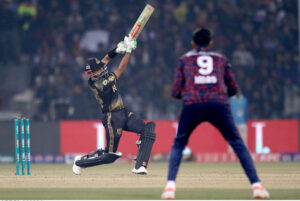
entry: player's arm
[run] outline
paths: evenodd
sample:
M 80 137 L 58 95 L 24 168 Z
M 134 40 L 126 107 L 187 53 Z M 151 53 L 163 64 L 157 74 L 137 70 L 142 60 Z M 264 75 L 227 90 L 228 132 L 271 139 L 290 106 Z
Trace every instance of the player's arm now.
M 105 56 L 101 61 L 101 62 L 105 63 L 106 66 L 113 58 L 115 58 L 118 54 L 122 54 L 125 53 L 126 49 L 126 45 L 125 45 L 124 41 L 122 41 L 118 43 L 117 47 L 116 47 L 108 52 Z
M 175 73 L 175 76 L 172 89 L 172 95 L 174 98 L 181 99 L 181 93 L 184 86 L 185 80 L 183 72 L 183 67 L 184 65 L 182 60 L 179 60 L 177 66 Z
M 104 58 L 102 58 L 101 62 L 105 63 L 106 66 L 109 62 L 110 62 L 112 58 L 109 57 L 107 53 Z
M 234 75 L 231 68 L 231 64 L 227 61 L 226 63 L 225 70 L 224 78 L 225 84 L 227 87 L 227 92 L 229 97 L 234 96 L 236 93 L 237 95 L 238 89 L 238 85 L 235 80 Z
M 128 65 L 132 50 L 136 49 L 137 44 L 136 40 L 133 40 L 127 37 L 126 36 L 124 42 L 126 46 L 126 53 L 122 59 L 118 67 L 114 72 L 114 73 L 117 77 L 117 79 L 122 75 L 125 70 L 127 66 Z
M 131 53 L 129 52 L 127 52 L 122 59 L 117 69 L 113 71 L 115 72 L 114 73 L 117 77 L 118 80 L 121 75 L 122 75 L 126 68 L 128 64 L 130 57 Z

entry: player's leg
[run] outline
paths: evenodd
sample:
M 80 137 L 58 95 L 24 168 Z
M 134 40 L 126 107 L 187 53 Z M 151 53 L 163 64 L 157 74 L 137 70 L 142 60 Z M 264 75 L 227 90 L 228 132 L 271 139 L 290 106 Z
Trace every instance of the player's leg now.
M 98 165 L 113 163 L 116 160 L 122 156 L 122 153 L 118 152 L 117 151 L 119 141 L 122 135 L 122 128 L 126 122 L 126 118 L 125 111 L 121 110 L 120 111 L 114 112 L 109 112 L 105 114 L 103 119 L 102 120 L 104 126 L 106 131 L 106 146 L 105 150 L 100 150 L 102 149 L 96 150 L 96 151 L 83 156 L 77 156 L 75 159 L 73 167 L 73 172 L 76 174 L 80 174 L 80 168 L 92 167 Z
M 127 115 L 128 119 L 126 125 L 124 126 L 124 130 L 125 130 L 137 133 L 140 135 L 140 139 L 138 141 L 138 153 L 136 159 L 136 163 L 134 168 L 131 172 L 138 174 L 147 174 L 147 168 L 151 153 L 154 142 L 156 138 L 155 127 L 155 123 L 153 122 L 149 122 L 145 124 L 143 120 L 137 117 L 131 112 L 127 112 Z
M 162 195 L 162 199 L 174 199 L 175 197 L 175 192 L 176 188 L 175 184 L 175 180 L 178 172 L 182 157 L 182 152 L 186 145 L 187 145 L 190 135 L 194 129 L 202 120 L 202 118 L 204 114 L 200 112 L 201 105 L 190 105 L 188 106 L 184 106 L 180 117 L 177 134 L 176 134 L 172 148 L 170 154 L 168 173 L 168 180 L 164 191 Z
M 259 179 L 257 175 L 255 167 L 249 152 L 242 140 L 234 123 L 234 121 L 230 110 L 228 106 L 224 104 L 215 103 L 209 105 L 211 112 L 209 116 L 208 114 L 209 122 L 210 122 L 218 129 L 219 129 L 225 139 L 231 146 L 234 150 L 240 160 L 241 163 L 251 183 L 259 182 Z
M 120 138 L 121 140 L 123 128 L 126 123 L 127 120 L 126 113 L 125 109 L 122 109 L 122 110 L 111 112 L 106 113 L 106 114 L 102 120 L 104 126 L 106 131 L 106 145 L 105 152 L 109 153 L 116 152 L 119 144 Z
M 249 151 L 239 134 L 234 122 L 229 106 L 224 104 L 218 103 L 211 103 L 206 107 L 209 107 L 211 112 L 208 115 L 208 121 L 212 123 L 222 134 L 226 140 L 231 146 L 239 159 L 242 166 L 250 182 L 254 187 L 257 185 L 262 187 L 259 180 L 254 163 L 252 159 Z M 263 197 L 259 198 L 265 198 L 269 197 L 268 193 L 265 189 L 263 190 L 259 190 L 265 192 Z
M 247 126 L 244 122 L 243 124 L 235 124 L 238 131 L 245 145 L 247 146 Z M 233 152 L 231 145 L 229 143 L 228 148 L 228 152 L 231 153 Z
M 139 150 L 141 142 L 141 138 L 141 134 L 146 125 L 142 119 L 137 117 L 133 112 L 126 111 L 127 118 L 128 118 L 126 123 L 123 129 L 126 131 L 128 131 L 136 133 L 140 137 L 136 142 L 136 143 L 138 150 Z M 136 157 L 133 159 L 136 160 Z
M 243 124 L 237 124 L 237 128 L 243 141 L 247 147 L 247 124 L 245 123 L 241 123 Z
M 153 146 L 154 143 L 156 139 L 155 126 L 156 126 L 154 122 L 150 122 L 146 123 L 144 128 L 141 133 L 140 139 L 140 143 L 138 147 L 138 151 L 136 159 L 136 163 L 134 168 L 132 172 L 138 174 L 147 174 L 147 168 L 151 153 Z
M 190 135 L 194 129 L 201 121 L 202 116 L 199 111 L 198 113 L 197 110 L 197 106 L 193 105 L 188 105 L 190 106 L 185 106 L 182 111 L 179 122 L 177 133 L 174 140 L 171 150 L 170 155 L 169 165 L 168 180 L 175 180 L 178 171 L 182 156 L 182 152 L 186 145 L 187 145 Z

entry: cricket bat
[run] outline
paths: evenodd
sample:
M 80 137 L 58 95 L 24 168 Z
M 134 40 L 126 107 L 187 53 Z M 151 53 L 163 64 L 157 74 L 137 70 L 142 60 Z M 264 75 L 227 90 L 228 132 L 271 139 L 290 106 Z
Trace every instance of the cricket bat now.
M 147 4 L 138 18 L 131 30 L 129 34 L 129 38 L 130 37 L 135 40 L 136 40 L 143 29 L 145 25 L 151 16 L 154 10 L 154 6 L 153 8 L 150 4 Z

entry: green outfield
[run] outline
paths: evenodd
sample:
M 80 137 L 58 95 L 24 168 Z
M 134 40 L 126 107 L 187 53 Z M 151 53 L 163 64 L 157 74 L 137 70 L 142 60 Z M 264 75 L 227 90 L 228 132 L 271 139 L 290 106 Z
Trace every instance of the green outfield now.
M 84 170 L 81 176 L 74 175 L 71 170 L 71 165 L 32 165 L 32 176 L 14 176 L 14 165 L 0 165 L 0 199 L 4 200 L 8 199 L 12 200 L 17 199 L 54 199 L 58 200 L 65 199 L 82 199 L 87 200 L 92 199 L 96 200 L 107 199 L 120 199 L 135 200 L 148 199 L 155 200 L 159 199 L 166 181 L 167 169 L 167 163 L 152 163 L 149 167 L 149 175 L 145 176 L 130 174 L 134 164 L 125 164 L 115 163 L 115 164 L 100 166 Z M 247 179 L 238 163 L 211 163 L 207 164 L 195 163 L 183 163 L 178 176 L 176 198 L 179 199 L 251 199 L 252 193 Z M 259 175 L 262 180 L 265 187 L 269 189 L 271 195 L 271 199 L 300 199 L 300 163 L 256 163 Z

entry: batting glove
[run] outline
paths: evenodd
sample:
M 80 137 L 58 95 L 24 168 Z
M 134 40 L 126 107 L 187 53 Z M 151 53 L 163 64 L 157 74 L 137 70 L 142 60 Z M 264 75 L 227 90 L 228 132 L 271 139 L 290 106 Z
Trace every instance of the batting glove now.
M 116 53 L 120 54 L 124 54 L 125 53 L 127 48 L 124 42 L 125 41 L 120 41 L 122 42 L 119 42 L 117 46 Z
M 131 52 L 131 51 L 136 49 L 137 45 L 137 41 L 132 39 L 129 37 L 125 36 L 124 41 L 124 42 L 126 46 L 126 52 Z

